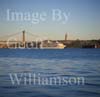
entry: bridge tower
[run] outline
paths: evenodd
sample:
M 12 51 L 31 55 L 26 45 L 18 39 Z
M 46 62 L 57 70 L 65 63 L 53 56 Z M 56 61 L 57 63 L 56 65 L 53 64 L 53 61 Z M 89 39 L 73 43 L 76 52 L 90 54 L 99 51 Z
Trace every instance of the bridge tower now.
M 67 41 L 67 32 L 65 35 L 65 41 Z
M 26 30 L 22 31 L 22 39 L 23 47 L 25 47 L 25 31 Z

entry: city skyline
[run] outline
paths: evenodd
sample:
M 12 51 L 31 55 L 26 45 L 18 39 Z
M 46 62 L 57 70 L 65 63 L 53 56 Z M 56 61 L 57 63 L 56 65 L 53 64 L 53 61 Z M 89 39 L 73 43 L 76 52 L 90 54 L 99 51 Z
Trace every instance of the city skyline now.
M 68 35 L 68 39 L 79 39 L 83 40 L 94 39 L 100 39 L 100 27 L 99 29 L 100 21 L 100 1 L 98 0 L 1 0 L 0 3 L 0 32 L 1 36 L 12 34 L 13 34 L 16 32 L 20 32 L 24 30 L 25 30 L 34 34 L 42 36 L 48 36 L 48 38 L 53 39 L 64 39 L 64 36 L 66 32 Z M 27 12 L 31 14 L 34 12 L 35 13 L 41 13 L 43 12 L 47 14 L 46 18 L 42 18 L 42 20 L 45 19 L 45 21 L 44 22 L 40 21 L 40 22 L 36 24 L 32 23 L 31 24 L 32 20 L 30 18 L 30 21 L 8 21 L 7 18 L 7 12 L 8 8 L 11 12 L 18 12 L 27 13 Z M 54 21 L 51 20 L 52 14 L 52 10 L 60 10 L 61 12 L 61 16 L 62 16 L 61 20 L 57 21 L 58 20 Z M 63 24 L 64 18 L 65 15 L 66 17 L 66 22 L 64 23 Z M 64 13 L 66 14 L 63 14 Z

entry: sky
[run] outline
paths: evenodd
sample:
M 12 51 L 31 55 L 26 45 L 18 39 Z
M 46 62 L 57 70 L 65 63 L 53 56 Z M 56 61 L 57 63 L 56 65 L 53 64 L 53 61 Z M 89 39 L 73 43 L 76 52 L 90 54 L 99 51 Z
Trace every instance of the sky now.
M 27 33 L 28 32 L 32 33 L 36 35 L 43 36 L 47 37 L 51 39 L 64 39 L 64 36 L 66 32 L 69 40 L 78 39 L 84 40 L 91 39 L 100 39 L 100 0 L 0 0 L 0 37 L 7 35 L 13 34 L 19 32 L 21 33 L 24 29 Z M 28 21 L 23 20 L 22 22 L 21 20 L 15 21 L 17 20 L 13 21 L 11 19 L 11 13 L 13 12 L 19 12 L 23 13 L 23 14 L 23 18 L 25 15 L 24 15 L 25 13 L 29 13 L 30 15 L 30 20 Z M 40 17 L 37 18 L 41 21 L 38 23 L 32 23 L 32 13 L 36 13 L 37 12 L 38 14 L 45 13 L 46 13 L 45 21 L 40 20 Z M 60 10 L 60 16 L 57 16 L 56 17 L 57 13 L 55 13 L 55 17 L 53 13 L 54 10 Z M 9 12 L 10 20 L 7 19 L 7 16 L 8 17 L 7 10 L 11 10 Z M 53 15 L 55 18 L 55 22 L 53 19 Z M 58 21 L 56 20 L 60 17 L 60 20 Z M 67 16 L 66 21 L 65 19 L 65 15 Z

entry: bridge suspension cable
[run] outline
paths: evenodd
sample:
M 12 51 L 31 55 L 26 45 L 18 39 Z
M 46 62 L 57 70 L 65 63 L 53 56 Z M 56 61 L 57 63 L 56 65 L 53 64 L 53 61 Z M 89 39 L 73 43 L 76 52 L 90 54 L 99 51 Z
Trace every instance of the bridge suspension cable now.
M 27 35 L 28 33 L 27 38 L 29 34 L 32 38 L 32 40 L 38 38 L 43 39 L 47 39 L 47 40 L 51 39 L 45 36 L 42 36 L 34 34 L 29 32 L 25 32 Z M 23 34 L 21 32 L 17 32 L 17 33 L 6 35 L 0 37 L 0 40 L 9 38 L 14 36 L 14 37 L 19 34 Z M 21 35 L 20 37 L 22 37 Z
M 17 33 L 6 35 L 0 37 L 0 39 L 3 39 L 11 37 L 20 33 L 21 32 L 17 32 Z

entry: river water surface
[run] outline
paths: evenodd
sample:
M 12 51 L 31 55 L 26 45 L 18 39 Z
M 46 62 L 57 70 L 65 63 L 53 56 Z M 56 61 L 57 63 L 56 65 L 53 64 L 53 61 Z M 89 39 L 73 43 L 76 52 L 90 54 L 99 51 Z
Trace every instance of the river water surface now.
M 69 49 L 59 50 L 53 49 L 55 50 L 51 50 L 29 49 L 0 49 L 0 97 L 100 97 L 100 49 Z M 24 85 L 25 84 L 17 85 L 18 84 L 13 85 L 10 78 L 9 73 L 34 73 L 36 74 L 40 73 L 42 77 L 43 76 L 50 76 L 69 77 L 83 77 L 85 78 L 85 82 L 84 85 L 79 85 L 75 84 L 71 85 L 67 84 L 68 85 L 41 85 L 35 84 L 28 85 L 30 84 Z

